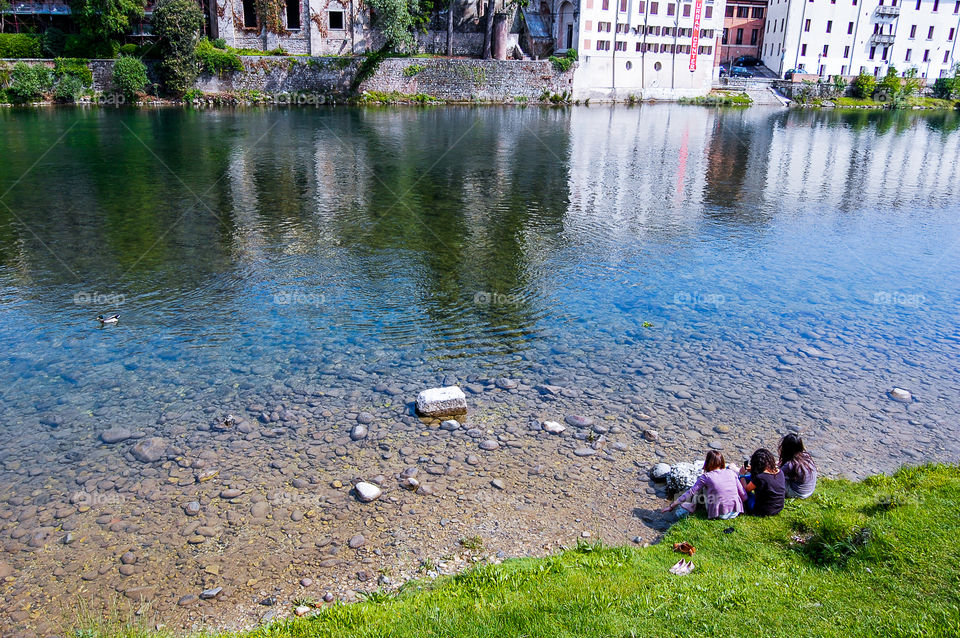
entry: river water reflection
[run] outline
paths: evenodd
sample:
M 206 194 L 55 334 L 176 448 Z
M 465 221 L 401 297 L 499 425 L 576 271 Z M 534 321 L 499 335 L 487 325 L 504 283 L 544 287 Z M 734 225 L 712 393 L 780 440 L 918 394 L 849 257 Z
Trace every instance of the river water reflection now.
M 616 543 L 661 525 L 644 472 L 656 460 L 685 460 L 716 446 L 734 459 L 790 429 L 803 431 L 825 473 L 859 475 L 925 460 L 957 461 L 958 449 L 960 139 L 957 114 L 712 109 L 646 104 L 635 108 L 256 109 L 229 111 L 38 109 L 0 111 L 0 398 L 0 542 L 0 562 L 17 570 L 5 588 L 4 618 L 31 631 L 68 610 L 75 593 L 97 601 L 149 599 L 156 617 L 185 626 L 204 616 L 241 627 L 257 620 L 264 595 L 294 596 L 303 576 L 343 594 L 409 576 L 421 559 L 450 554 L 459 537 L 482 536 L 490 553 L 542 553 L 588 529 Z M 420 389 L 444 383 L 466 387 L 471 413 L 453 433 L 413 418 L 409 406 Z M 349 495 L 351 480 L 383 476 L 384 499 L 362 506 Z M 559 438 L 542 432 L 539 421 L 577 414 L 593 418 L 593 428 L 570 427 Z M 178 607 L 177 600 L 209 586 L 224 586 L 220 600 Z M 399 489 L 397 473 L 416 466 L 427 488 L 416 494 Z M 914 394 L 907 405 L 887 396 L 894 386 Z M 115 313 L 121 322 L 101 329 L 93 317 Z M 348 435 L 359 420 L 370 433 L 358 441 Z M 241 420 L 236 428 L 216 427 L 227 413 Z M 360 531 L 367 538 L 359 549 L 345 543 Z

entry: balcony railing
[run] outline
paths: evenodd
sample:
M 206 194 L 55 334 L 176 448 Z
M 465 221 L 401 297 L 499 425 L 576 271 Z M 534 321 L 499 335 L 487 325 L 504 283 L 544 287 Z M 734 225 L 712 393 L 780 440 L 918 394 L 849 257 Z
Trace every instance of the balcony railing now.
M 891 34 L 873 33 L 870 38 L 871 43 L 875 44 L 884 45 L 889 45 L 893 44 L 895 40 L 895 36 Z
M 50 2 L 16 2 L 11 4 L 5 12 L 24 15 L 35 15 L 39 14 L 58 15 L 69 15 L 71 12 L 69 5 L 64 3 Z
M 876 10 L 876 14 L 881 17 L 894 17 L 899 15 L 901 10 L 900 6 L 895 6 L 879 5 Z

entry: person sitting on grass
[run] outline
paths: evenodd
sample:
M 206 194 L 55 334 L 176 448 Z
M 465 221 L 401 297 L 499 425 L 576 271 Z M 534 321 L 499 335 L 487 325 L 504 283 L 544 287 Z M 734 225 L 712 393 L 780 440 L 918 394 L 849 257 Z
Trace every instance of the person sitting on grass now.
M 802 439 L 799 435 L 790 433 L 784 436 L 780 443 L 779 450 L 779 465 L 784 474 L 786 481 L 786 497 L 804 499 L 810 497 L 816 488 L 817 478 L 817 469 L 810 454 L 805 449 Z
M 749 466 L 745 466 L 741 470 L 740 482 L 744 490 L 750 495 L 747 499 L 745 505 L 745 512 L 757 516 L 770 516 L 778 514 L 783 509 L 786 488 L 784 473 L 778 468 L 773 453 L 764 448 L 759 448 L 751 457 Z
M 678 517 L 695 511 L 698 503 L 705 503 L 708 519 L 731 519 L 743 512 L 743 505 L 746 495 L 735 471 L 726 467 L 725 460 L 720 452 L 713 450 L 707 453 L 703 467 L 704 473 L 700 475 L 694 485 L 661 511 L 665 513 L 681 508 Z

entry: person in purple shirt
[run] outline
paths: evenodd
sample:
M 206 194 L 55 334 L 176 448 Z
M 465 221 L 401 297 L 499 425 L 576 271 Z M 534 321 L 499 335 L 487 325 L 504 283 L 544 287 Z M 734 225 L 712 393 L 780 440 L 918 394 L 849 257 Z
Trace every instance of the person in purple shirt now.
M 707 453 L 703 467 L 704 473 L 700 475 L 694 485 L 661 511 L 666 513 L 682 507 L 680 514 L 692 513 L 700 503 L 704 504 L 708 519 L 731 519 L 743 512 L 743 505 L 746 495 L 737 473 L 732 469 L 727 468 L 723 455 L 717 451 L 713 450 Z

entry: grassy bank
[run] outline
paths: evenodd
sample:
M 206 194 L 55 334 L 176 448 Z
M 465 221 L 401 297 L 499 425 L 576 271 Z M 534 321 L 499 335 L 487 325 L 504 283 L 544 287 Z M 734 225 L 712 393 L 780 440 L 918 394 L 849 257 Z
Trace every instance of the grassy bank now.
M 313 616 L 278 622 L 243 635 L 247 638 L 325 636 L 438 636 L 728 636 L 960 636 L 960 470 L 954 465 L 902 469 L 891 477 L 878 476 L 859 483 L 836 480 L 822 482 L 817 494 L 808 501 L 791 501 L 780 516 L 765 520 L 744 518 L 728 522 L 689 518 L 674 525 L 660 544 L 646 548 L 585 545 L 546 559 L 525 559 L 485 566 L 431 583 L 411 583 L 397 595 L 372 593 L 366 602 L 318 609 Z M 682 540 L 696 545 L 694 573 L 675 577 L 667 569 L 679 559 L 671 545 Z
M 919 107 L 924 109 L 951 110 L 957 107 L 958 102 L 954 100 L 950 100 L 918 96 L 907 97 L 906 106 L 908 108 Z M 863 99 L 851 97 L 841 97 L 831 101 L 836 108 L 890 108 L 889 102 L 878 101 L 871 99 Z
M 690 98 L 680 98 L 678 102 L 684 104 L 688 104 L 712 106 L 748 106 L 752 104 L 752 99 L 745 93 L 736 93 L 721 91 L 713 91 L 707 95 Z

